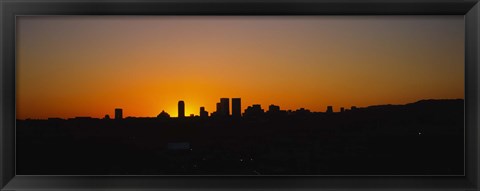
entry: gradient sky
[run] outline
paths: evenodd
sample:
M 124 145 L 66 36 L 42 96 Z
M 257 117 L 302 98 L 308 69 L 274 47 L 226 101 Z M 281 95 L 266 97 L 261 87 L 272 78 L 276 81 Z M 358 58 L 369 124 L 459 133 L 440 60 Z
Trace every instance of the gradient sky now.
M 205 106 L 207 111 L 213 112 L 220 97 L 242 97 L 242 112 L 248 105 L 259 104 L 266 110 L 270 104 L 280 105 L 281 109 L 297 109 L 302 107 L 315 111 L 325 111 L 328 105 L 333 105 L 336 112 L 341 107 L 410 103 L 423 99 L 441 99 L 464 98 L 464 16 L 269 16 L 106 16 L 18 16 L 17 21 L 17 119 L 34 118 L 89 116 L 102 117 L 106 114 L 113 116 L 114 108 L 124 108 L 124 116 L 155 116 L 163 110 L 176 117 L 178 100 L 185 100 L 186 114 L 199 114 L 199 107 Z

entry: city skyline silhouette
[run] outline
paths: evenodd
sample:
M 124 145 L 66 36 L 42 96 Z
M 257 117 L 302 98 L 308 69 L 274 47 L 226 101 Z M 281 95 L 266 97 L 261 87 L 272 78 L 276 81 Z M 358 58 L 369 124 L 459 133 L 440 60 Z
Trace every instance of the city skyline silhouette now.
M 255 104 L 248 106 L 244 106 L 245 110 L 241 110 L 241 98 L 220 98 L 220 100 L 217 104 L 216 110 L 210 112 L 203 106 L 198 107 L 198 113 L 191 113 L 187 115 L 185 112 L 185 108 L 186 102 L 182 100 L 178 101 L 177 116 L 173 116 L 168 112 L 163 109 L 159 113 L 158 115 L 150 116 L 123 116 L 124 109 L 118 107 L 114 108 L 113 119 L 134 118 L 142 117 L 151 118 L 172 118 L 199 117 L 241 117 L 269 113 L 276 113 L 291 114 L 296 112 L 319 113 L 341 113 L 359 109 L 363 107 L 352 106 L 348 107 L 339 107 L 337 110 L 334 106 L 328 105 L 324 111 L 313 111 L 308 108 L 300 107 L 294 110 L 288 109 L 289 110 L 282 109 L 280 105 L 271 104 L 263 108 L 261 104 Z M 388 105 L 388 106 L 395 105 L 406 105 L 404 104 L 378 104 L 367 106 L 365 108 Z M 33 119 L 62 119 L 61 117 L 50 116 L 46 118 L 27 118 L 22 120 Z M 85 118 L 96 118 L 91 116 L 82 116 L 78 115 L 63 119 Z M 457 99 L 424 99 L 416 101 L 417 102 L 428 100 L 464 100 L 457 97 Z M 111 119 L 111 114 L 107 113 L 101 118 L 106 119 Z
M 332 108 L 328 106 L 325 112 L 311 112 L 305 108 L 290 112 L 282 111 L 280 106 L 272 105 L 265 111 L 258 105 L 249 106 L 242 116 L 226 114 L 227 99 L 223 98 L 219 103 L 218 113 L 210 117 L 205 116 L 172 118 L 164 111 L 160 112 L 157 117 L 124 117 L 122 108 L 115 108 L 115 117 L 105 119 L 85 117 L 78 117 L 66 119 L 52 118 L 40 120 L 17 120 L 16 126 L 17 156 L 17 174 L 22 175 L 462 175 L 464 171 L 464 99 L 423 100 L 403 105 L 381 105 L 365 107 L 356 107 L 340 112 L 332 112 Z M 189 102 L 177 102 L 181 113 L 184 106 Z M 238 113 L 238 98 L 233 104 Z M 204 107 L 200 111 L 207 112 Z
M 16 132 L 16 175 L 464 175 L 465 111 L 465 21 L 462 15 L 438 16 L 430 15 L 408 16 L 354 16 L 87 16 L 47 16 L 39 17 L 17 16 L 16 21 L 16 81 Z
M 16 115 L 19 119 L 34 118 L 89 116 L 99 118 L 108 113 L 113 118 L 112 108 L 124 108 L 123 116 L 156 116 L 163 110 L 173 117 L 178 115 L 177 108 L 179 99 L 185 101 L 185 115 L 197 114 L 202 106 L 211 113 L 216 110 L 216 104 L 221 97 L 242 97 L 241 112 L 254 104 L 260 104 L 265 110 L 271 104 L 279 105 L 283 110 L 295 110 L 303 107 L 313 111 L 324 112 L 329 105 L 337 112 L 341 106 L 345 108 L 387 104 L 407 104 L 423 99 L 464 99 L 464 18 L 460 16 L 316 16 L 286 17 L 198 16 L 127 17 L 101 16 L 84 17 L 80 16 L 62 17 L 46 16 L 42 17 L 19 17 L 17 21 Z

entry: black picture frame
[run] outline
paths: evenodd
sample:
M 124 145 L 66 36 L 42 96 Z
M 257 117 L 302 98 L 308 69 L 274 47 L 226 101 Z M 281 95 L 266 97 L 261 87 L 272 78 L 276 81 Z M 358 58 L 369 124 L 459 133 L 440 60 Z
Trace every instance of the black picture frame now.
M 0 56 L 1 60 L 0 97 L 0 184 L 1 190 L 125 190 L 210 190 L 214 189 L 257 190 L 368 190 L 372 189 L 401 190 L 475 190 L 480 189 L 479 162 L 479 86 L 480 4 L 478 0 L 287 0 L 248 0 L 244 1 L 236 0 L 227 1 L 215 0 L 198 1 L 190 0 L 113 0 L 100 1 L 79 0 L 0 0 Z M 263 176 L 259 177 L 241 176 L 15 176 L 15 169 L 15 18 L 20 15 L 465 15 L 465 149 L 466 159 L 465 176 Z

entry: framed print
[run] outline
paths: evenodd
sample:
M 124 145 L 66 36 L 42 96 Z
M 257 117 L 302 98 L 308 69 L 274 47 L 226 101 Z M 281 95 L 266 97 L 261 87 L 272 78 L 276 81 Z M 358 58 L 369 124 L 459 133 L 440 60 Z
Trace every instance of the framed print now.
M 237 189 L 340 189 L 446 189 L 461 190 L 478 189 L 478 40 L 479 8 L 478 1 L 443 1 L 299 1 L 196 2 L 192 1 L 2 1 L 2 35 L 1 186 L 5 190 L 52 189 L 130 189 L 134 190 Z

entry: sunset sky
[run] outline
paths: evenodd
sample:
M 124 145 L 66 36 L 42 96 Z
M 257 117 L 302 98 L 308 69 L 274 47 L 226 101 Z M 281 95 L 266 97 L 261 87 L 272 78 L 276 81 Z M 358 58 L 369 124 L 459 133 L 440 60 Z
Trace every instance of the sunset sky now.
M 172 116 L 177 116 L 177 104 L 180 99 L 185 102 L 186 114 L 199 114 L 199 107 L 204 106 L 209 113 L 215 111 L 215 105 L 221 97 L 242 97 L 242 112 L 248 105 L 259 104 L 266 110 L 270 104 L 278 105 L 283 109 L 297 109 L 302 107 L 314 111 L 324 111 L 331 104 L 336 112 L 342 107 L 411 103 L 423 99 L 445 99 L 464 98 L 464 16 L 249 16 L 18 16 L 17 21 L 17 119 L 58 117 L 65 118 L 80 116 L 102 117 L 107 114 L 113 116 L 115 108 L 123 108 L 124 116 L 154 117 L 164 110 Z

